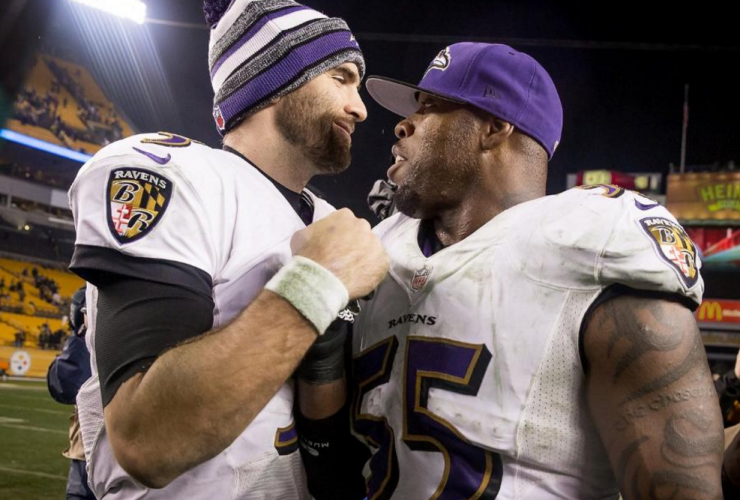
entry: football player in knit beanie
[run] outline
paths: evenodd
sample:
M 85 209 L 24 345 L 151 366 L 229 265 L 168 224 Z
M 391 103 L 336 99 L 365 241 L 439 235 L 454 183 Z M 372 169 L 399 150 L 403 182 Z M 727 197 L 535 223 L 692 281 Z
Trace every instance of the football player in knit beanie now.
M 361 79 L 364 75 L 365 65 L 360 48 L 345 21 L 338 18 L 331 18 L 313 9 L 290 0 L 205 0 L 204 7 L 206 21 L 211 29 L 209 47 L 209 67 L 214 97 L 213 115 L 218 129 L 222 135 L 230 131 L 245 118 L 268 105 L 277 98 L 287 95 L 328 69 L 350 62 L 357 66 Z
M 317 174 L 340 173 L 350 165 L 351 136 L 356 123 L 365 120 L 366 111 L 357 91 L 366 71 L 363 56 L 353 34 L 343 19 L 329 17 L 315 10 L 290 0 L 207 0 L 203 6 L 210 29 L 209 67 L 214 96 L 213 116 L 219 131 L 224 137 L 224 149 L 233 153 L 243 152 L 256 167 L 264 167 L 257 156 L 259 151 L 270 147 L 267 137 L 275 129 L 291 150 L 300 151 L 291 164 L 292 169 Z M 309 399 L 301 387 L 334 387 L 345 375 L 344 347 L 347 334 L 347 318 L 340 313 L 341 319 L 319 329 L 323 333 L 306 353 L 297 371 L 297 408 L 295 422 L 309 489 L 316 498 L 364 498 L 365 482 L 361 472 L 368 455 L 364 446 L 350 435 L 347 423 L 349 418 L 347 405 L 331 413 L 331 403 L 322 402 L 322 418 L 302 413 L 302 404 Z M 271 288 L 271 283 L 279 278 L 279 273 L 266 287 L 297 306 L 311 293 L 285 294 L 285 287 Z M 254 149 L 235 151 L 246 143 Z M 304 309 L 299 309 L 308 318 L 315 316 Z M 321 77 L 328 76 L 335 81 L 329 82 Z

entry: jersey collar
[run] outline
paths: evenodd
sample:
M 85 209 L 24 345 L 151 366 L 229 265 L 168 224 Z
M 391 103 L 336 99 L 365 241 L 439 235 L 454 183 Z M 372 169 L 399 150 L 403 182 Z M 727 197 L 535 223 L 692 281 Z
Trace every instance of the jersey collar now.
M 248 159 L 245 155 L 231 147 L 224 145 L 223 150 L 237 156 L 246 162 L 270 180 L 307 226 L 313 221 L 314 203 L 307 191 L 303 190 L 301 193 L 297 193 L 284 186 L 268 175 L 252 161 Z

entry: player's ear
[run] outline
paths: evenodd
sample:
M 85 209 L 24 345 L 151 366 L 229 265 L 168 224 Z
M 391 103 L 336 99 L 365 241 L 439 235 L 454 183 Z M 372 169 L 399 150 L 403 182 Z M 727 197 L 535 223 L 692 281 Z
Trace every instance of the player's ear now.
M 269 101 L 269 102 L 266 107 L 270 107 L 273 106 L 278 103 L 282 100 L 282 96 L 278 96 L 273 98 Z
M 507 141 L 514 131 L 514 126 L 510 123 L 495 117 L 491 115 L 487 115 L 483 120 L 480 139 L 481 147 L 484 151 L 492 150 Z

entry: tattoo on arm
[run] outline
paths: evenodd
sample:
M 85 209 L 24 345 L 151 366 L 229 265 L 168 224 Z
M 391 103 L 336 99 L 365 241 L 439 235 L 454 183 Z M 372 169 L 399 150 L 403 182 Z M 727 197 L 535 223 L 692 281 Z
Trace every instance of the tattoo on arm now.
M 682 361 L 676 366 L 668 370 L 660 377 L 641 386 L 636 389 L 626 397 L 622 404 L 635 400 L 665 388 L 679 380 L 702 363 L 706 363 L 706 355 L 701 340 L 697 337 L 690 351 Z
M 646 436 L 642 436 L 629 443 L 624 447 L 617 463 L 616 470 L 618 476 L 623 477 L 632 457 L 638 450 L 641 444 L 650 439 Z
M 597 307 L 587 326 L 584 339 L 585 354 L 591 367 L 587 383 L 587 396 L 590 410 L 608 453 L 625 499 L 677 500 L 684 499 L 721 499 L 720 470 L 724 440 L 721 417 L 704 350 L 693 316 L 687 309 L 677 303 L 651 298 L 621 296 Z
M 612 323 L 611 333 L 608 346 L 607 356 L 611 357 L 618 340 L 625 337 L 630 343 L 630 347 L 623 352 L 614 367 L 613 380 L 616 383 L 626 370 L 648 353 L 652 351 L 665 352 L 673 350 L 680 346 L 685 333 L 680 329 L 673 335 L 664 335 L 660 329 L 665 326 L 671 326 L 671 319 L 658 307 L 648 307 L 642 311 L 645 323 L 635 328 L 635 318 L 619 314 L 619 306 L 612 301 L 604 305 L 610 314 L 601 316 L 602 328 L 606 322 Z

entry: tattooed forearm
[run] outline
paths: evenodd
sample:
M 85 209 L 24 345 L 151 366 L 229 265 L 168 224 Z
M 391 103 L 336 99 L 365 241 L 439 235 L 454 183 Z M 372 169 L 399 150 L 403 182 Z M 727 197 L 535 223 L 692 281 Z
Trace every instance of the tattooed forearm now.
M 590 369 L 587 376 L 589 408 L 608 453 L 624 499 L 677 500 L 721 499 L 720 469 L 723 447 L 723 429 L 716 393 L 713 386 L 700 336 L 692 314 L 681 305 L 661 300 L 622 296 L 598 307 L 585 331 L 584 350 Z

